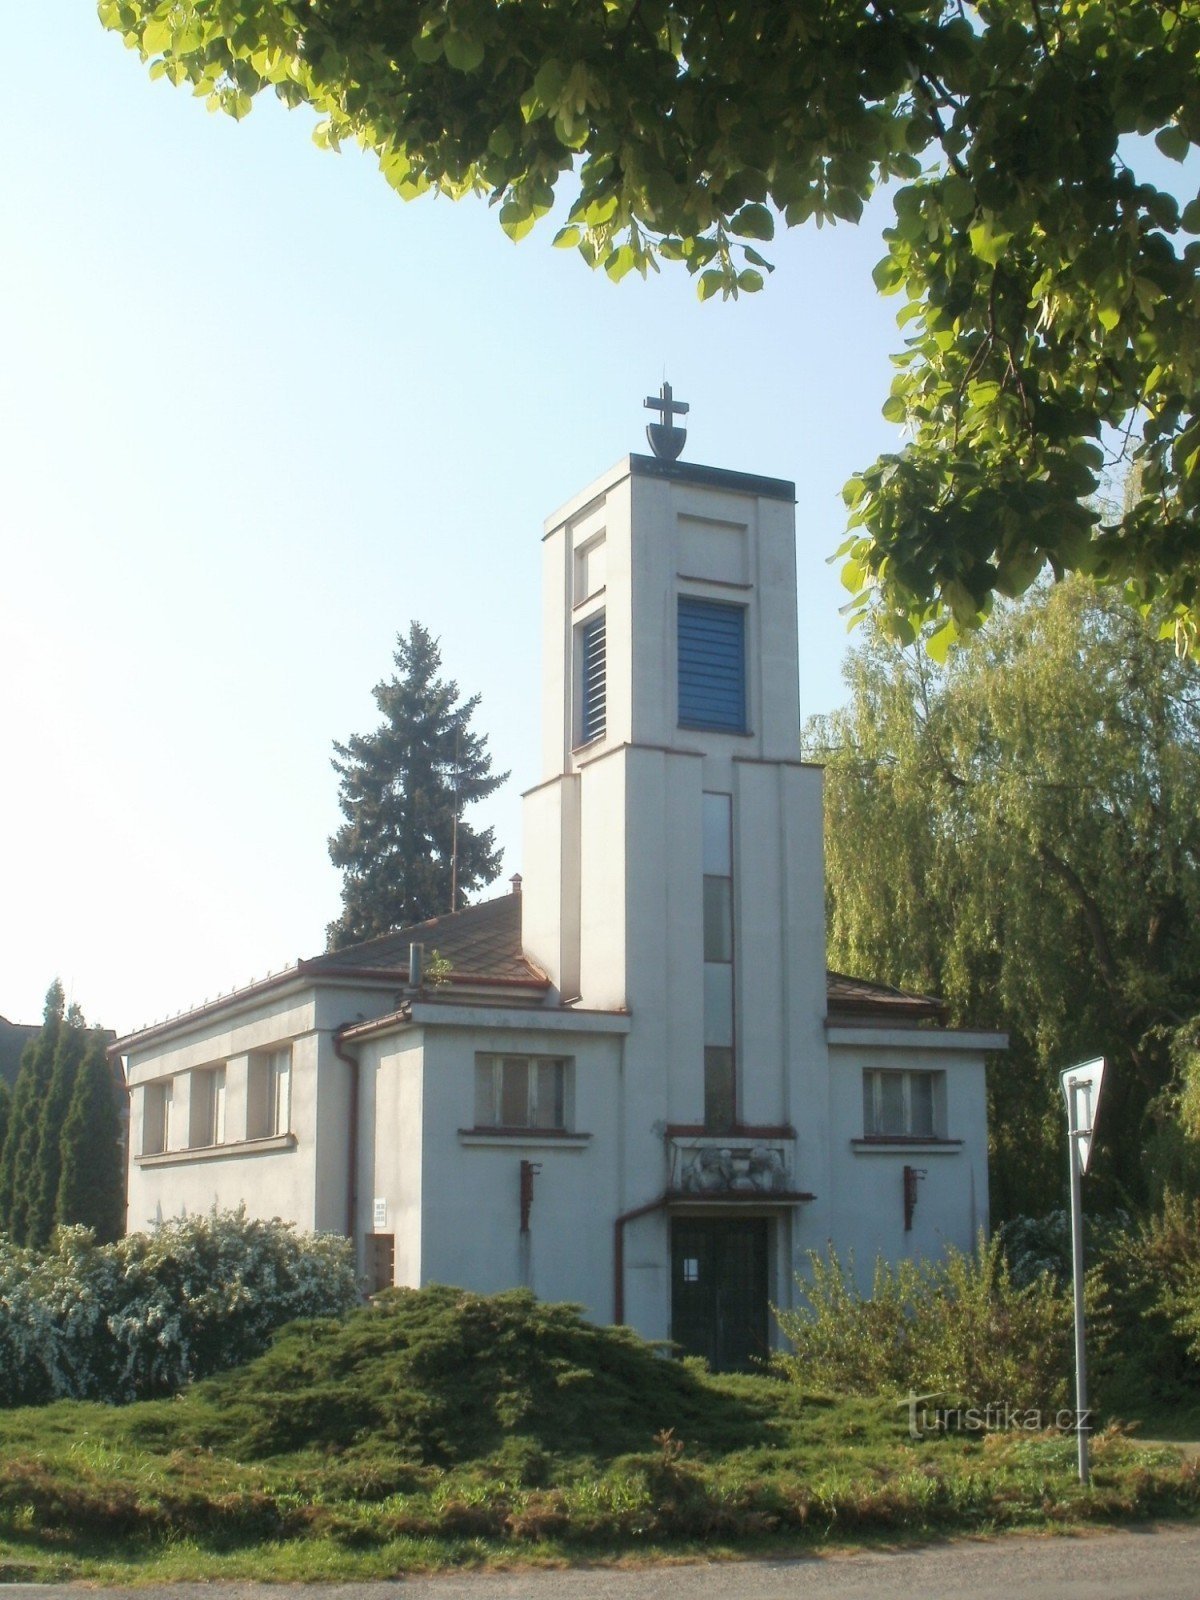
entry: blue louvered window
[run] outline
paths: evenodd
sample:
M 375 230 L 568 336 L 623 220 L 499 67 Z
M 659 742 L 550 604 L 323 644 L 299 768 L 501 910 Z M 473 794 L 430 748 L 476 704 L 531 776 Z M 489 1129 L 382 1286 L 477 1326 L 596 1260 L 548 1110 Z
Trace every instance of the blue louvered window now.
M 683 597 L 678 601 L 678 657 L 679 723 L 686 726 L 744 732 L 746 727 L 745 690 L 745 607 Z
M 602 737 L 606 730 L 606 636 L 604 612 L 599 612 L 582 626 L 581 653 L 582 693 L 581 712 L 581 743 L 586 744 Z

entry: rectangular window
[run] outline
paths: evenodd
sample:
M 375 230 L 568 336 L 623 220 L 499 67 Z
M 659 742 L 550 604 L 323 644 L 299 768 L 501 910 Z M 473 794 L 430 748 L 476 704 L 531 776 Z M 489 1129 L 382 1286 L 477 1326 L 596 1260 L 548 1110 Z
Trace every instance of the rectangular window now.
M 605 534 L 601 532 L 588 540 L 575 550 L 575 576 L 574 603 L 578 605 L 601 590 L 606 583 L 606 549 Z
M 726 1132 L 736 1125 L 734 984 L 734 925 L 732 859 L 732 795 L 706 791 L 702 797 L 703 927 L 703 960 L 704 1126 L 711 1132 Z
M 678 719 L 683 726 L 740 732 L 746 730 L 745 681 L 745 607 L 680 596 L 678 603 Z
M 482 1127 L 565 1130 L 567 1125 L 568 1062 L 562 1058 L 480 1055 L 476 1057 L 475 1098 L 475 1126 Z
M 704 1090 L 705 1110 L 704 1125 L 707 1131 L 717 1133 L 729 1131 L 735 1124 L 734 1055 L 732 1048 L 724 1046 L 706 1046 L 704 1052 Z
M 580 660 L 581 685 L 580 744 L 586 744 L 603 737 L 606 730 L 606 621 L 604 612 L 599 612 L 582 625 Z
M 191 1148 L 218 1145 L 225 1141 L 226 1070 L 224 1066 L 192 1072 L 189 1141 Z
M 290 1131 L 291 1046 L 285 1046 L 274 1051 L 251 1054 L 248 1064 L 247 1093 L 247 1138 L 251 1139 L 278 1136 Z
M 703 885 L 704 956 L 705 962 L 728 963 L 733 960 L 732 898 L 732 880 L 727 877 L 704 876 Z
M 941 1136 L 943 1086 L 944 1074 L 930 1071 L 883 1070 L 870 1069 L 864 1072 L 864 1126 L 866 1137 L 932 1138 Z
M 171 1127 L 172 1081 L 166 1080 L 145 1085 L 143 1092 L 142 1155 L 163 1153 L 170 1149 Z

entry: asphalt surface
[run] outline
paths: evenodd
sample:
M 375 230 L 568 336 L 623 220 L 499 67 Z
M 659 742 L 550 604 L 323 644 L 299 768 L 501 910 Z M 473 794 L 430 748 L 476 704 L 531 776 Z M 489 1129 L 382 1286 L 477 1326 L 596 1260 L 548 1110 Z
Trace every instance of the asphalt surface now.
M 1174 1525 L 1060 1536 L 1032 1537 L 1010 1535 L 992 1540 L 956 1540 L 913 1548 L 784 1560 L 614 1568 L 604 1567 L 446 1575 L 385 1582 L 330 1585 L 191 1584 L 103 1590 L 105 1597 L 129 1596 L 129 1600 L 226 1600 L 794 1600 L 879 1600 L 1115 1600 L 1200 1600 L 1200 1525 Z M 93 1585 L 3 1585 L 3 1600 L 76 1600 Z

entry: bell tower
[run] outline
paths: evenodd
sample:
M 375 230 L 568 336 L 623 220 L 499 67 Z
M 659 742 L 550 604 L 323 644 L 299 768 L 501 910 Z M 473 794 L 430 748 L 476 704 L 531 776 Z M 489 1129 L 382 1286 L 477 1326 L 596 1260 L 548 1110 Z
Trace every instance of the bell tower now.
M 546 969 L 565 1002 L 632 1013 L 626 1093 L 642 1124 L 701 1126 L 714 1131 L 791 1121 L 797 1050 L 824 1055 L 824 939 L 820 772 L 800 762 L 794 484 L 680 461 L 682 405 L 664 384 L 661 399 L 648 401 L 664 418 L 647 429 L 655 456 L 630 455 L 546 520 L 543 542 L 542 780 L 525 796 L 523 939 L 527 954 Z

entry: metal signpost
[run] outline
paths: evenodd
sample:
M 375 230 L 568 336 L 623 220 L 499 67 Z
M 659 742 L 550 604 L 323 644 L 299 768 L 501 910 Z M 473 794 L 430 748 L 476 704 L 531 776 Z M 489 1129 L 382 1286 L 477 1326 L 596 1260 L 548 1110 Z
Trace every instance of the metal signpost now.
M 1061 1071 L 1060 1080 L 1067 1108 L 1069 1157 L 1071 1184 L 1071 1215 L 1076 1382 L 1076 1423 L 1079 1480 L 1084 1486 L 1089 1483 L 1087 1382 L 1084 1307 L 1084 1261 L 1081 1177 L 1088 1167 L 1105 1065 L 1102 1058 Z

